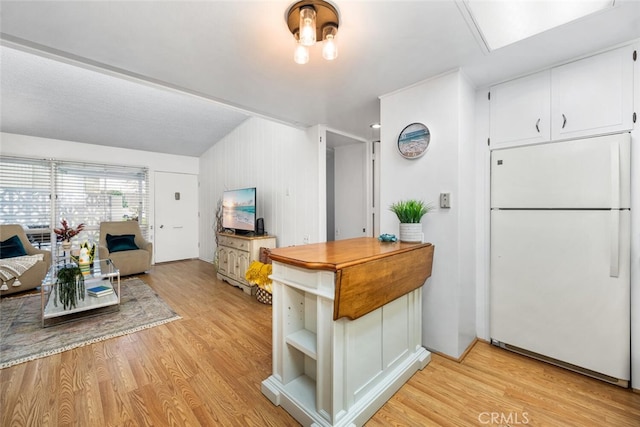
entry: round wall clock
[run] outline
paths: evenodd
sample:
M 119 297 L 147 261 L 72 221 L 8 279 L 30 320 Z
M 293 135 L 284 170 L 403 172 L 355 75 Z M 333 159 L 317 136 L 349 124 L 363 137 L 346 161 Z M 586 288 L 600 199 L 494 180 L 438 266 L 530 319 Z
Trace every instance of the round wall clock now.
M 426 151 L 429 145 L 430 139 L 430 131 L 424 124 L 418 123 L 412 123 L 404 128 L 399 135 L 397 144 L 400 154 L 407 159 L 415 159 L 421 157 Z

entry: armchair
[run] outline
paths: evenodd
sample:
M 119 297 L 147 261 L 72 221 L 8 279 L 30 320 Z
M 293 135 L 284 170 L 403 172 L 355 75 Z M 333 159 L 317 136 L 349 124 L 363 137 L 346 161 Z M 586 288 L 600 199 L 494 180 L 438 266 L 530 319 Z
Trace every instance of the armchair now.
M 30 242 L 22 226 L 17 224 L 4 224 L 0 226 L 0 241 L 5 241 L 14 236 L 18 237 L 27 255 L 43 254 L 43 260 L 37 262 L 18 277 L 20 286 L 13 286 L 16 282 L 16 278 L 7 281 L 7 290 L 0 290 L 0 295 L 3 296 L 36 288 L 40 286 L 51 265 L 52 259 L 52 255 L 50 251 L 35 248 Z
M 98 247 L 99 259 L 111 259 L 120 272 L 120 276 L 124 276 L 147 272 L 151 269 L 152 251 L 152 243 L 144 239 L 137 221 L 112 221 L 110 222 L 100 222 L 100 233 Z

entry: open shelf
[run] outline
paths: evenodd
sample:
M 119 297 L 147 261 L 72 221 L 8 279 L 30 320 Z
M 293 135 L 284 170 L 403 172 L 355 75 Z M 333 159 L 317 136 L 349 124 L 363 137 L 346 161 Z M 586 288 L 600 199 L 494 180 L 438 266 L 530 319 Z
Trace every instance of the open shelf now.
M 114 291 L 113 293 L 99 297 L 95 297 L 88 295 L 85 290 L 85 296 L 84 300 L 78 299 L 76 307 L 72 308 L 64 309 L 62 303 L 58 301 L 56 306 L 54 303 L 55 294 L 52 290 L 51 292 L 44 310 L 43 317 L 45 319 L 61 316 L 66 316 L 72 314 L 86 311 L 108 306 L 119 304 L 119 299 L 117 293 Z
M 305 375 L 300 375 L 300 376 L 291 381 L 283 387 L 288 395 L 293 397 L 304 408 L 313 408 L 315 411 L 316 405 L 316 381 Z
M 315 360 L 317 359 L 317 341 L 316 334 L 312 332 L 305 329 L 302 329 L 294 333 L 287 335 L 285 339 L 286 343 L 292 346 L 302 352 L 306 355 Z

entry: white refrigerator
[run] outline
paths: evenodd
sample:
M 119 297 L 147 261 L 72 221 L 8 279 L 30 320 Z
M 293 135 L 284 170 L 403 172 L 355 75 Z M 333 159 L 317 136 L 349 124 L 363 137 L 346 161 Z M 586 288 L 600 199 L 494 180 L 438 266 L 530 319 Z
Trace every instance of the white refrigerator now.
M 491 153 L 491 220 L 490 335 L 494 344 L 549 361 L 626 387 L 630 378 L 630 133 L 498 150 Z

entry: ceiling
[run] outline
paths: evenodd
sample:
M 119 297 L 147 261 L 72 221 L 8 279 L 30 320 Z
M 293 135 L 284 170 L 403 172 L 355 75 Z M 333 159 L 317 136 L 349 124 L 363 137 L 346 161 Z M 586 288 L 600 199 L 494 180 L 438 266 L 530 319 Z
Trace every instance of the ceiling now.
M 616 7 L 488 53 L 460 3 L 453 0 L 427 1 L 375 1 L 335 0 L 341 19 L 337 40 L 340 57 L 330 62 L 321 59 L 321 45 L 311 48 L 309 64 L 299 65 L 293 62 L 294 41 L 284 20 L 289 1 L 11 1 L 0 1 L 1 52 L 0 59 L 0 130 L 6 132 L 197 157 L 250 116 L 259 116 L 301 127 L 324 123 L 331 130 L 328 144 L 344 144 L 350 141 L 379 139 L 369 125 L 380 120 L 378 97 L 459 67 L 478 88 L 640 37 L 640 0 L 616 1 Z

